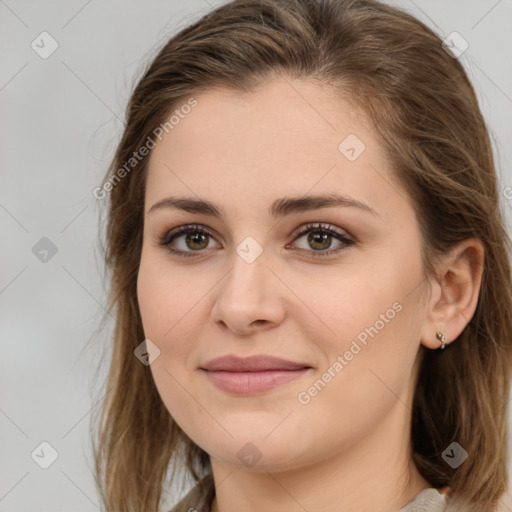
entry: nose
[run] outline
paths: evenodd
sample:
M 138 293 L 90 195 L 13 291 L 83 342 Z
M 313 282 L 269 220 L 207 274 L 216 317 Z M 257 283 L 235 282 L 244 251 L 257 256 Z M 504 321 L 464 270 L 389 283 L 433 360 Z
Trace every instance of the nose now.
M 281 323 L 285 315 L 284 298 L 281 294 L 283 287 L 281 282 L 267 266 L 267 259 L 264 251 L 257 259 L 249 263 L 234 250 L 231 269 L 219 285 L 214 306 L 212 310 L 213 319 L 221 328 L 230 330 L 238 335 L 246 335 L 275 327 Z

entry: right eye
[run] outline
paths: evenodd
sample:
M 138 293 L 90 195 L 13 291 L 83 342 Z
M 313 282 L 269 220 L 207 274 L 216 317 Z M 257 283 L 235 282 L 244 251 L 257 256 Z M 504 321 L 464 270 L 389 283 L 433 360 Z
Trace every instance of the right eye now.
M 170 254 L 186 257 L 190 257 L 199 256 L 208 246 L 209 239 L 214 237 L 204 226 L 195 224 L 196 225 L 188 225 L 180 226 L 170 231 L 157 240 L 157 245 L 167 248 Z M 177 241 L 182 238 L 181 247 L 176 248 Z

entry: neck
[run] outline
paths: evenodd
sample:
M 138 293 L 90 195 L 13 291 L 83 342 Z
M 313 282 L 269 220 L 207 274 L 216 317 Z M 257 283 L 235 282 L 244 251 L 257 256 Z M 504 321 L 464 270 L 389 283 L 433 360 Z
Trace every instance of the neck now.
M 353 445 L 333 452 L 332 456 L 310 465 L 279 472 L 254 472 L 227 465 L 222 460 L 211 458 L 212 470 L 216 488 L 216 495 L 212 504 L 212 512 L 230 512 L 242 510 L 246 512 L 268 511 L 293 512 L 300 510 L 321 510 L 325 512 L 373 512 L 377 510 L 384 512 L 396 512 L 412 500 L 423 490 L 432 486 L 419 474 L 412 461 L 410 447 L 402 442 L 409 437 L 409 424 L 402 428 L 396 428 L 404 424 L 403 417 L 408 411 L 399 401 L 394 412 L 370 434 Z

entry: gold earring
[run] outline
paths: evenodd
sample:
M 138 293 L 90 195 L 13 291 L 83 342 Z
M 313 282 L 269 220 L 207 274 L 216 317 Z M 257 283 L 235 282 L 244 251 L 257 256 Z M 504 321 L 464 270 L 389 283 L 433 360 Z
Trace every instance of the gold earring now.
M 446 346 L 446 341 L 445 337 L 443 333 L 439 331 L 436 331 L 436 336 L 438 340 L 442 343 L 441 349 L 444 350 Z

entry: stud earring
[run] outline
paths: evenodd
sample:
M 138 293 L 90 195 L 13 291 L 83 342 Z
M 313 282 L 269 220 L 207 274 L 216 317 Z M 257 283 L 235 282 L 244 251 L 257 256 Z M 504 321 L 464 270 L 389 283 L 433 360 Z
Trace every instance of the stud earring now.
M 446 345 L 446 341 L 445 337 L 443 333 L 439 331 L 436 331 L 436 336 L 437 338 L 442 344 L 440 348 L 443 350 L 445 349 Z

